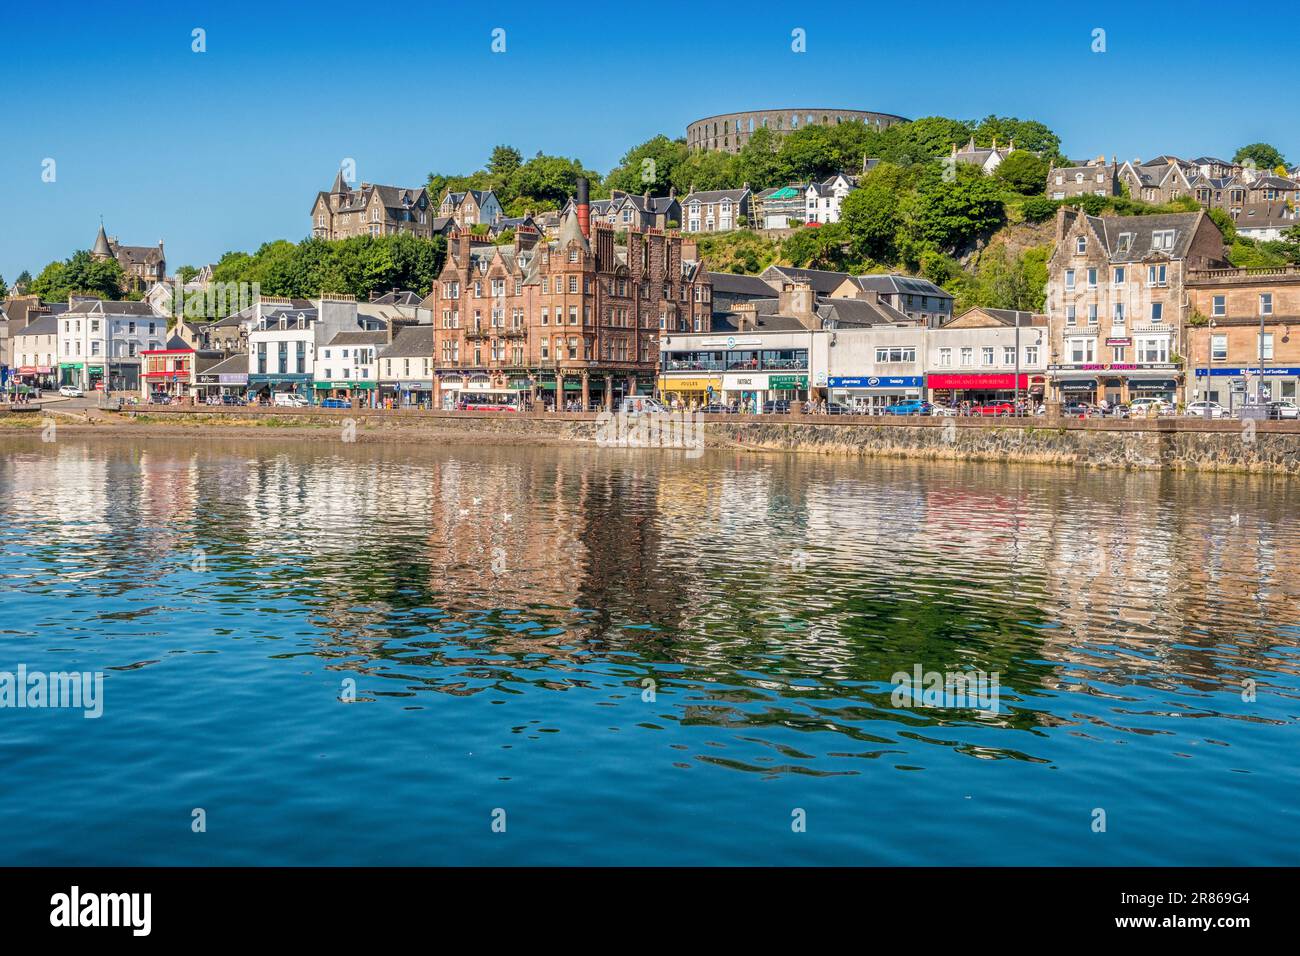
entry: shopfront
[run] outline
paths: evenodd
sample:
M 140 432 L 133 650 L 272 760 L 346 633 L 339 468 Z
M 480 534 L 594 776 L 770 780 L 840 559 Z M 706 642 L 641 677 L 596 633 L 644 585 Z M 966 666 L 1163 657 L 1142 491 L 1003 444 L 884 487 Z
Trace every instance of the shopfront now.
M 831 401 L 847 405 L 856 412 L 869 413 L 873 410 L 890 406 L 909 399 L 920 399 L 925 385 L 925 376 L 833 376 L 828 379 L 827 385 Z
M 979 404 L 1015 400 L 1018 391 L 1021 400 L 1042 401 L 1045 389 L 1045 376 L 1021 372 L 1018 376 L 1014 373 L 931 373 L 926 376 L 926 384 L 930 392 L 930 400 L 937 404 L 956 405 L 965 402 Z
M 1053 401 L 1064 403 L 1079 402 L 1098 404 L 1103 400 L 1109 405 L 1127 405 L 1140 398 L 1157 398 L 1172 405 L 1178 403 L 1181 384 L 1178 375 L 1180 366 L 1170 363 L 1113 363 L 1084 365 L 1049 365 L 1051 397 Z
M 658 381 L 659 396 L 665 404 L 671 404 L 674 400 L 684 405 L 695 403 L 705 405 L 715 401 L 720 401 L 723 388 L 723 380 L 721 375 L 714 377 L 695 377 L 661 376 Z
M 1192 399 L 1214 401 L 1232 410 L 1257 401 L 1265 403 L 1278 400 L 1300 401 L 1300 368 L 1292 367 L 1217 367 L 1210 370 L 1202 368 L 1195 369 L 1195 383 Z
M 253 401 L 271 402 L 274 395 L 282 393 L 295 394 L 310 401 L 313 382 L 308 374 L 286 373 L 284 374 L 248 374 L 248 388 L 249 396 Z
M 728 373 L 723 376 L 723 400 L 727 403 L 740 403 L 743 408 L 760 411 L 766 402 L 788 402 L 792 404 L 808 400 L 808 375 L 761 373 Z
M 350 404 L 359 403 L 360 407 L 373 407 L 377 383 L 373 381 L 359 380 L 314 382 L 312 400 L 314 404 L 319 404 L 326 399 L 344 400 Z
M 396 407 L 412 407 L 431 408 L 433 396 L 433 381 L 402 381 L 395 383 L 385 383 L 381 392 L 381 401 L 391 400 Z
M 51 366 L 19 366 L 14 373 L 15 379 L 21 384 L 40 389 L 51 389 L 57 387 L 57 379 L 58 369 Z

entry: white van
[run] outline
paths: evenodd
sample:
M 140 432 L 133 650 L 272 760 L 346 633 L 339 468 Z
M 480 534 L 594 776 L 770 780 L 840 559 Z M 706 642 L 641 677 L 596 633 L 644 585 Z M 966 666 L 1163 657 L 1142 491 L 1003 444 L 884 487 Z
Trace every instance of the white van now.
M 624 415 L 647 414 L 666 414 L 669 410 L 660 401 L 648 396 L 628 396 L 623 398 L 618 412 Z
M 279 407 L 289 407 L 298 408 L 305 407 L 309 404 L 304 398 L 294 393 L 280 392 L 282 393 L 275 393 L 272 398 L 272 405 Z

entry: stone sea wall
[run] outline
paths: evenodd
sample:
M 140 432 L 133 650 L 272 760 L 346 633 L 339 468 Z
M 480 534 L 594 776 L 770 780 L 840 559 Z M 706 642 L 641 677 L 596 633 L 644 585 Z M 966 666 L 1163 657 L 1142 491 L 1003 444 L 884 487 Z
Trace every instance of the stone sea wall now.
M 351 427 L 357 441 L 415 441 L 423 443 L 563 444 L 614 445 L 686 447 L 836 455 L 1038 463 L 1101 468 L 1233 471 L 1300 475 L 1300 422 L 1203 421 L 1198 419 L 1106 420 L 1054 419 L 996 420 L 924 418 L 761 416 L 708 415 L 675 421 L 668 442 L 635 430 L 630 419 L 615 420 L 592 413 L 525 414 L 363 410 L 281 409 L 209 409 L 151 408 L 138 414 L 95 413 L 86 428 L 96 433 L 175 433 L 199 438 L 203 433 L 302 436 L 328 428 Z

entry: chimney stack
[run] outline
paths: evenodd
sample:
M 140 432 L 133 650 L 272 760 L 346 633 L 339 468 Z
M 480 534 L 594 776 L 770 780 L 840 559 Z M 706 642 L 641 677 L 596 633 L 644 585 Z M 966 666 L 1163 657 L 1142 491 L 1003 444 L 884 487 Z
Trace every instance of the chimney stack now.
M 585 177 L 579 177 L 576 182 L 575 206 L 579 227 L 584 237 L 590 240 L 590 216 L 589 183 Z

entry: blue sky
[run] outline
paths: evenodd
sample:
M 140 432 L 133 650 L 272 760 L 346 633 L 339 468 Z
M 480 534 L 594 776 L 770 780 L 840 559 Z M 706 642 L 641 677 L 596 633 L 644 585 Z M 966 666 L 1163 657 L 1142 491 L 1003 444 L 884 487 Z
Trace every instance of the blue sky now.
M 495 143 L 573 156 L 603 172 L 616 164 L 625 149 L 658 133 L 681 135 L 692 119 L 716 113 L 767 107 L 841 107 L 975 119 L 993 113 L 1040 119 L 1058 132 L 1069 156 L 1230 155 L 1239 145 L 1264 139 L 1300 162 L 1300 128 L 1280 121 L 1285 94 L 1280 56 L 1277 83 L 1239 81 L 1241 64 L 1266 71 L 1257 42 L 1186 2 L 1153 19 L 1130 4 L 1100 2 L 1061 12 L 1047 3 L 1006 3 L 997 8 L 942 2 L 902 4 L 672 3 L 558 5 L 506 2 L 483 5 L 315 2 L 311 6 L 235 1 L 210 4 L 8 4 L 0 43 L 0 115 L 7 121 L 0 170 L 12 196 L 0 213 L 0 274 L 9 279 L 91 245 L 101 214 L 109 231 L 130 245 L 165 241 L 169 266 L 214 261 L 225 251 L 307 234 L 314 192 L 328 186 L 341 159 L 353 157 L 361 180 L 415 186 L 431 171 L 467 172 L 481 166 Z M 492 29 L 506 29 L 506 53 L 491 52 Z M 206 29 L 207 53 L 191 52 L 193 29 Z M 806 30 L 807 52 L 791 52 L 791 30 Z M 1106 29 L 1106 53 L 1091 52 L 1093 28 Z M 56 181 L 42 182 L 42 162 L 56 160 Z

